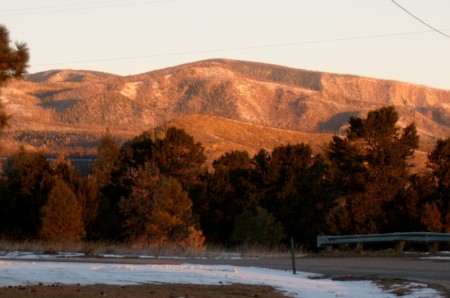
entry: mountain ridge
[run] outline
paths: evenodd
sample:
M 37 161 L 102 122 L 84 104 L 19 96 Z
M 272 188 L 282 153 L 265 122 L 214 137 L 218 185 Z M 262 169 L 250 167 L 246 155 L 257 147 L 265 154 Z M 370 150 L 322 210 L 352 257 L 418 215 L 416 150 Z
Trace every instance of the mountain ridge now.
M 134 75 L 122 76 L 101 72 L 78 70 L 53 70 L 28 75 L 24 81 L 12 81 L 2 92 L 1 97 L 7 112 L 13 116 L 7 135 L 8 140 L 43 149 L 77 146 L 77 141 L 65 142 L 48 140 L 37 146 L 26 140 L 36 138 L 39 132 L 46 133 L 100 136 L 107 128 L 120 139 L 125 139 L 146 130 L 164 126 L 171 122 L 180 124 L 187 119 L 211 124 L 212 119 L 227 119 L 241 122 L 244 128 L 249 125 L 264 127 L 276 134 L 276 129 L 314 135 L 314 146 L 320 142 L 317 134 L 327 140 L 332 134 L 344 133 L 349 116 L 362 115 L 370 110 L 394 104 L 400 116 L 399 124 L 404 126 L 412 122 L 416 123 L 423 143 L 432 143 L 436 138 L 450 135 L 450 91 L 395 81 L 304 70 L 262 63 L 222 59 L 210 59 Z M 262 133 L 255 128 L 255 135 Z M 31 130 L 36 137 L 30 137 Z M 183 121 L 173 120 L 182 117 Z M 240 129 L 233 125 L 235 131 Z

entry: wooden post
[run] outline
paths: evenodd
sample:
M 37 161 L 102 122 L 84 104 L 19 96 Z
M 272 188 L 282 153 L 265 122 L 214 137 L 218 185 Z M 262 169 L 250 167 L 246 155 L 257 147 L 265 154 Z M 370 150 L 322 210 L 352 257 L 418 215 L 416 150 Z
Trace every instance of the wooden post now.
M 362 253 L 364 249 L 363 250 L 364 244 L 362 243 L 357 243 L 356 246 L 356 252 L 358 253 Z
M 292 260 L 292 265 L 293 273 L 295 276 L 296 272 L 295 255 L 295 249 L 293 236 L 292 238 L 291 236 L 290 241 L 291 254 Z
M 405 241 L 399 241 L 396 246 L 395 249 L 397 253 L 399 253 L 403 252 L 405 245 Z
M 437 242 L 433 242 L 435 243 L 428 243 L 428 249 L 430 254 L 433 255 L 437 254 L 439 250 L 439 243 Z

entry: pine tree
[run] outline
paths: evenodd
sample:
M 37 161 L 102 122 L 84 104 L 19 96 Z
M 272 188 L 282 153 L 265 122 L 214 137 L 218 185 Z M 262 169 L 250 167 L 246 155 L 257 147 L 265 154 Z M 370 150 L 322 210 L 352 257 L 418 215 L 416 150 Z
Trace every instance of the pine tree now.
M 123 217 L 122 224 L 127 240 L 131 242 L 138 242 L 146 244 L 150 242 L 148 233 L 147 232 L 147 223 L 152 211 L 152 198 L 155 191 L 161 178 L 158 168 L 151 162 L 147 162 L 131 173 L 133 177 L 134 181 L 130 195 L 126 197 L 122 197 L 119 203 L 120 212 Z
M 117 152 L 117 143 L 106 133 L 99 144 L 98 151 L 98 158 L 93 167 L 93 179 L 91 182 L 98 188 L 100 192 L 98 195 L 99 199 L 97 208 L 98 212 L 95 215 L 95 219 L 92 223 L 92 229 L 89 230 L 89 237 L 96 239 L 105 239 L 118 241 L 123 240 L 125 231 L 123 229 L 123 216 L 119 207 L 119 203 L 122 198 L 128 198 L 135 183 L 136 175 L 138 168 L 142 166 L 151 159 L 151 154 L 153 143 L 153 137 L 149 132 L 145 132 L 140 135 L 124 143 L 119 152 Z M 103 165 L 110 170 L 104 169 Z
M 189 191 L 198 181 L 198 177 L 204 170 L 203 166 L 206 160 L 206 156 L 204 154 L 204 147 L 199 143 L 194 141 L 193 137 L 186 133 L 183 129 L 179 129 L 171 126 L 166 132 L 164 138 L 158 138 L 155 143 L 152 149 L 153 158 L 152 159 L 160 170 L 163 175 L 174 177 L 180 183 L 185 191 Z
M 124 212 L 120 212 L 120 201 L 129 199 L 135 189 L 142 180 L 140 176 L 148 165 L 155 167 L 162 175 L 176 179 L 182 186 L 184 190 L 189 192 L 199 181 L 199 177 L 203 170 L 203 165 L 206 159 L 203 153 L 203 146 L 199 143 L 195 143 L 192 137 L 185 133 L 184 130 L 171 127 L 166 131 L 165 136 L 156 137 L 150 132 L 146 132 L 126 143 L 122 146 L 117 164 L 106 163 L 112 165 L 111 172 L 108 178 L 108 183 L 101 189 L 102 193 L 99 205 L 99 214 L 96 221 L 96 226 L 100 236 L 104 238 L 112 238 L 118 240 L 125 234 L 123 222 L 128 220 L 123 218 Z M 106 148 L 115 154 L 114 146 L 109 142 Z
M 264 197 L 261 202 L 261 206 L 273 213 L 276 218 L 281 222 L 288 237 L 294 237 L 295 241 L 307 247 L 315 247 L 316 239 L 317 235 L 323 230 L 325 218 L 331 205 L 333 196 L 329 181 L 325 178 L 328 169 L 322 156 L 320 155 L 314 155 L 310 146 L 302 143 L 294 145 L 285 145 L 274 148 L 270 156 L 267 160 L 266 170 L 261 172 L 263 172 L 264 190 Z
M 428 156 L 428 166 L 431 170 L 434 178 L 434 192 L 433 199 L 441 211 L 442 221 L 445 227 L 445 231 L 450 232 L 450 136 L 445 139 L 438 139 L 435 144 L 435 146 Z
M 120 144 L 112 136 L 108 129 L 100 140 L 97 150 L 97 155 L 92 167 L 92 174 L 82 179 L 80 187 L 77 194 L 81 206 L 83 211 L 83 219 L 86 229 L 86 239 L 97 239 L 101 234 L 101 230 L 108 231 L 107 227 L 109 223 L 101 222 L 104 220 L 96 221 L 99 216 L 103 218 L 109 214 L 114 213 L 117 209 L 113 207 L 111 203 L 119 201 L 108 197 L 103 192 L 114 195 L 114 187 L 109 187 L 110 192 L 105 190 L 105 186 L 111 183 L 111 174 L 118 171 L 120 159 Z
M 196 202 L 199 207 L 197 211 L 200 216 L 202 227 L 209 241 L 213 241 L 223 244 L 230 244 L 233 227 L 235 217 L 247 210 L 252 210 L 259 204 L 259 198 L 257 189 L 253 182 L 254 168 L 252 160 L 247 152 L 243 151 L 231 151 L 224 154 L 213 162 L 214 173 L 207 176 L 207 192 L 202 201 Z
M 395 231 L 396 227 L 396 209 L 392 207 L 396 205 L 400 195 L 409 184 L 410 172 L 410 160 L 418 146 L 418 137 L 414 122 L 401 129 L 397 124 L 399 117 L 394 107 L 390 106 L 369 112 L 366 118 L 354 117 L 350 118 L 346 138 L 335 136 L 328 146 L 327 154 L 333 166 L 332 171 L 335 178 L 334 184 L 338 192 L 337 205 L 329 215 L 328 222 L 330 230 L 335 233 L 371 233 Z
M 92 174 L 95 178 L 100 188 L 106 185 L 109 181 L 111 172 L 117 169 L 119 165 L 120 151 L 120 144 L 112 136 L 109 130 L 107 130 L 100 140 L 100 143 L 97 148 L 97 155 L 92 167 Z
M 22 43 L 16 43 L 14 48 L 10 46 L 9 32 L 5 26 L 1 25 L 0 26 L 0 85 L 8 79 L 14 77 L 21 77 L 25 72 L 28 66 L 29 54 L 28 49 L 26 44 Z
M 64 181 L 58 179 L 49 194 L 47 203 L 41 208 L 41 218 L 42 226 L 39 233 L 43 240 L 61 242 L 75 242 L 81 240 L 85 234 L 82 218 L 81 209 L 75 195 L 74 194 Z
M 0 25 L 0 88 L 9 79 L 14 77 L 19 78 L 25 73 L 27 66 L 28 68 L 29 52 L 27 46 L 23 43 L 16 43 L 14 48 L 10 46 L 9 32 L 6 27 Z M 4 110 L 4 109 L 2 104 L 0 100 L 0 132 L 7 126 L 8 120 L 10 117 Z
M 36 237 L 41 225 L 39 211 L 43 205 L 47 202 L 48 194 L 53 186 L 54 180 L 54 173 L 52 168 L 45 155 L 41 152 L 27 152 L 22 148 L 15 154 L 7 159 L 5 170 L 4 194 L 0 198 L 1 213 L 0 220 L 0 227 L 4 232 L 12 237 L 21 239 Z
M 135 184 L 129 197 L 121 199 L 119 206 L 124 218 L 123 226 L 128 239 L 132 242 L 138 242 L 142 244 L 172 244 L 183 247 L 202 247 L 204 240 L 200 231 L 195 228 L 192 217 L 192 203 L 186 192 L 183 191 L 177 180 L 171 177 L 166 177 L 159 173 L 159 169 L 152 163 L 146 163 L 134 173 L 135 178 Z
M 152 209 L 147 225 L 147 230 L 152 240 L 162 244 L 171 243 L 179 245 L 183 247 L 189 247 L 202 248 L 204 240 L 201 232 L 194 227 L 192 217 L 192 202 L 189 198 L 187 193 L 183 191 L 180 183 L 175 179 L 171 177 L 168 178 L 162 177 L 159 186 L 155 192 L 152 199 Z

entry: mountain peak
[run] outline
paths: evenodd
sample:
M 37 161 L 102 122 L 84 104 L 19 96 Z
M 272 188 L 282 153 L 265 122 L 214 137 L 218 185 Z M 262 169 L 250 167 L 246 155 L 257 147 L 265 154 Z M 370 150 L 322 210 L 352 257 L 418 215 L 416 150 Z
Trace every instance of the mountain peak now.
M 29 75 L 26 81 L 12 82 L 2 93 L 7 111 L 13 115 L 10 132 L 17 141 L 26 142 L 25 132 L 32 130 L 47 133 L 98 134 L 108 128 L 116 135 L 129 136 L 160 126 L 180 116 L 199 115 L 219 117 L 250 125 L 311 134 L 340 133 L 346 126 L 350 116 L 363 114 L 370 110 L 389 105 L 395 106 L 401 117 L 401 124 L 416 123 L 423 142 L 431 142 L 438 137 L 444 137 L 450 134 L 450 91 L 429 88 L 401 82 L 304 70 L 262 63 L 221 59 L 211 59 L 125 77 L 105 73 L 79 70 L 53 70 Z

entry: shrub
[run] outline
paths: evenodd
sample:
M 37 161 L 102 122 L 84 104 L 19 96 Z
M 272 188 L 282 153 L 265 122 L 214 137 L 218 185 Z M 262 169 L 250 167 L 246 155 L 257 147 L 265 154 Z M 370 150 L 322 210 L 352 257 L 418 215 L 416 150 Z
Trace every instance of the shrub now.
M 282 225 L 276 219 L 273 215 L 263 208 L 258 206 L 254 211 L 248 210 L 237 216 L 235 220 L 233 233 L 232 236 L 232 241 L 247 247 L 257 245 L 273 247 L 278 245 L 285 236 Z

